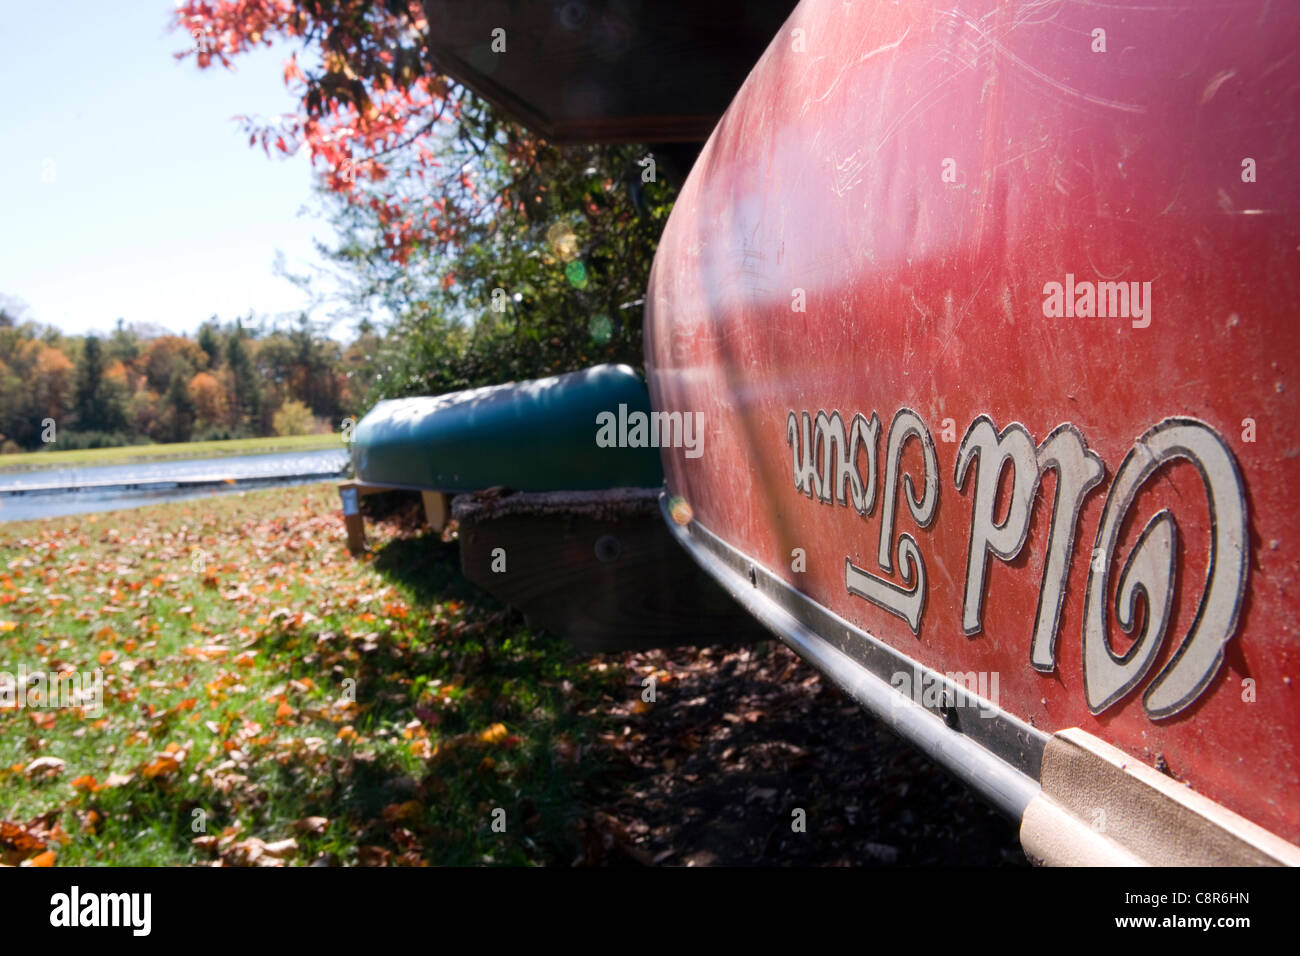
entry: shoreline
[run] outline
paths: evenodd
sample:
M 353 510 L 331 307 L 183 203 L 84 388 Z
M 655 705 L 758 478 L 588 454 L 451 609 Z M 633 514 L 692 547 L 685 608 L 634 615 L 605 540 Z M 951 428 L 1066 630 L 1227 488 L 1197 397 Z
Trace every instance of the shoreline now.
M 321 434 L 167 444 L 123 446 L 110 448 L 27 452 L 0 456 L 0 475 L 44 471 L 61 468 L 137 464 L 203 458 L 235 457 L 243 455 L 273 454 L 325 450 L 342 446 L 338 433 Z

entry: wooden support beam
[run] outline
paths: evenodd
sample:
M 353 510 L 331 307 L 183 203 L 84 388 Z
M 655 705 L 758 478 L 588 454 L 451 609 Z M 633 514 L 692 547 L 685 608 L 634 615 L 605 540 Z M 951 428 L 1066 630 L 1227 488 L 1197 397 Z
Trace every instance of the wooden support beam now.
M 700 568 L 670 534 L 658 509 L 658 489 L 614 489 L 609 491 L 458 495 L 453 504 L 461 549 L 462 570 L 468 579 L 524 613 L 534 623 L 563 637 L 582 651 L 599 652 L 759 641 L 771 636 Z
M 435 532 L 442 532 L 446 526 L 450 515 L 449 496 L 441 492 L 425 490 L 421 492 L 427 525 Z
M 383 492 L 408 489 L 400 489 L 385 485 L 371 484 L 354 480 L 341 482 L 338 486 L 342 507 L 349 551 L 354 554 L 360 554 L 366 550 L 366 542 L 364 526 L 364 517 L 361 512 L 360 499 L 364 496 Z M 428 516 L 429 503 L 426 497 L 425 508 Z M 438 493 L 424 492 L 425 495 Z
M 355 555 L 365 551 L 364 519 L 360 510 L 361 483 L 354 481 L 341 482 L 338 488 L 341 500 L 346 531 L 348 550 Z

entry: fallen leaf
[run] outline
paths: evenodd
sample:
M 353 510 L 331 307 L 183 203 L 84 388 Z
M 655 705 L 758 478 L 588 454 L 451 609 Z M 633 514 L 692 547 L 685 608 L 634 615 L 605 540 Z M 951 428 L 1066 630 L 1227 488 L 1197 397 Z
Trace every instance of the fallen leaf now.
M 411 800 L 401 803 L 391 804 L 383 808 L 381 812 L 382 818 L 389 823 L 400 822 L 411 822 L 419 819 L 424 811 L 419 801 Z
M 368 866 L 387 866 L 392 857 L 392 852 L 382 847 L 370 845 L 358 846 L 358 859 L 361 865 Z
M 147 779 L 153 779 L 162 776 L 167 776 L 179 770 L 181 764 L 173 754 L 165 753 L 155 754 L 155 759 L 140 768 L 141 775 Z
M 46 756 L 35 759 L 24 768 L 24 774 L 30 779 L 41 777 L 58 776 L 66 766 L 66 761 L 56 757 Z
M 282 840 L 269 843 L 264 843 L 262 849 L 266 855 L 280 859 L 288 858 L 292 857 L 296 854 L 298 846 L 295 838 L 287 838 Z
M 503 723 L 495 723 L 479 734 L 478 738 L 482 743 L 491 744 L 499 743 L 506 739 L 509 735 L 507 728 Z

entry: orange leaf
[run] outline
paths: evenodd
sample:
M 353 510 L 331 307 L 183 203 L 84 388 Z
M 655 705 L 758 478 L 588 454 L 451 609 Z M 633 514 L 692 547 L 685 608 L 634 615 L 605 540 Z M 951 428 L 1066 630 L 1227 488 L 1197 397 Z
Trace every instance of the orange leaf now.
M 479 734 L 479 740 L 484 743 L 491 744 L 501 743 L 509 735 L 506 726 L 502 723 L 495 723 Z
M 141 768 L 141 775 L 148 779 L 169 775 L 176 772 L 180 766 L 179 762 L 172 754 L 158 754 L 155 759 Z
M 418 801 L 412 800 L 401 803 L 390 804 L 382 809 L 381 815 L 386 822 L 405 822 L 419 819 L 423 811 L 422 805 Z

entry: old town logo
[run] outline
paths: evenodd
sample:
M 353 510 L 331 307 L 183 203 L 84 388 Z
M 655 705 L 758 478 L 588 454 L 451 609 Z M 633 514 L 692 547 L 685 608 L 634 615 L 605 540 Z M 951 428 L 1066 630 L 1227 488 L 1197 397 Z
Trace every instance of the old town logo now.
M 1120 571 L 1114 611 L 1121 628 L 1130 635 L 1136 624 L 1139 594 L 1146 600 L 1143 625 L 1122 657 L 1111 649 L 1108 609 L 1113 560 L 1125 518 L 1143 484 L 1166 463 L 1185 459 L 1199 470 L 1209 501 L 1211 535 L 1208 568 L 1198 609 L 1183 642 L 1145 690 L 1142 705 L 1151 719 L 1168 718 L 1190 705 L 1205 690 L 1222 664 L 1225 645 L 1235 631 L 1247 581 L 1247 509 L 1243 483 L 1234 456 L 1213 427 L 1192 418 L 1167 418 L 1141 436 L 1121 462 L 1106 497 L 1084 591 L 1083 682 L 1089 711 L 1098 715 L 1125 697 L 1142 682 L 1157 660 L 1174 608 L 1178 523 L 1167 508 L 1150 518 Z M 960 490 L 974 488 L 961 618 L 966 635 L 981 634 L 988 558 L 1013 561 L 1025 545 L 1034 507 L 1050 507 L 1050 523 L 1037 610 L 1029 643 L 1031 666 L 1044 673 L 1055 672 L 1057 634 L 1083 502 L 1107 470 L 1074 424 L 1061 424 L 1036 445 L 1026 427 L 1014 422 L 999 430 L 987 414 L 971 422 L 958 448 L 953 484 Z M 882 427 L 879 417 L 856 414 L 846 422 L 839 412 L 789 412 L 786 424 L 796 490 L 825 504 L 851 507 L 865 517 L 882 507 L 876 574 L 845 559 L 846 590 L 906 621 L 915 635 L 920 633 L 928 592 L 925 552 L 913 534 L 895 531 L 900 494 L 915 525 L 926 532 L 935 518 L 941 484 L 933 438 L 918 413 L 903 407 L 894 416 L 884 437 L 885 458 L 878 459 Z M 919 481 L 900 471 L 904 445 L 910 440 L 919 443 L 924 466 Z M 1010 501 L 1003 520 L 995 521 L 999 485 L 1009 468 Z M 1048 470 L 1056 474 L 1054 501 L 1038 498 L 1039 481 Z M 896 562 L 903 585 L 892 582 Z

